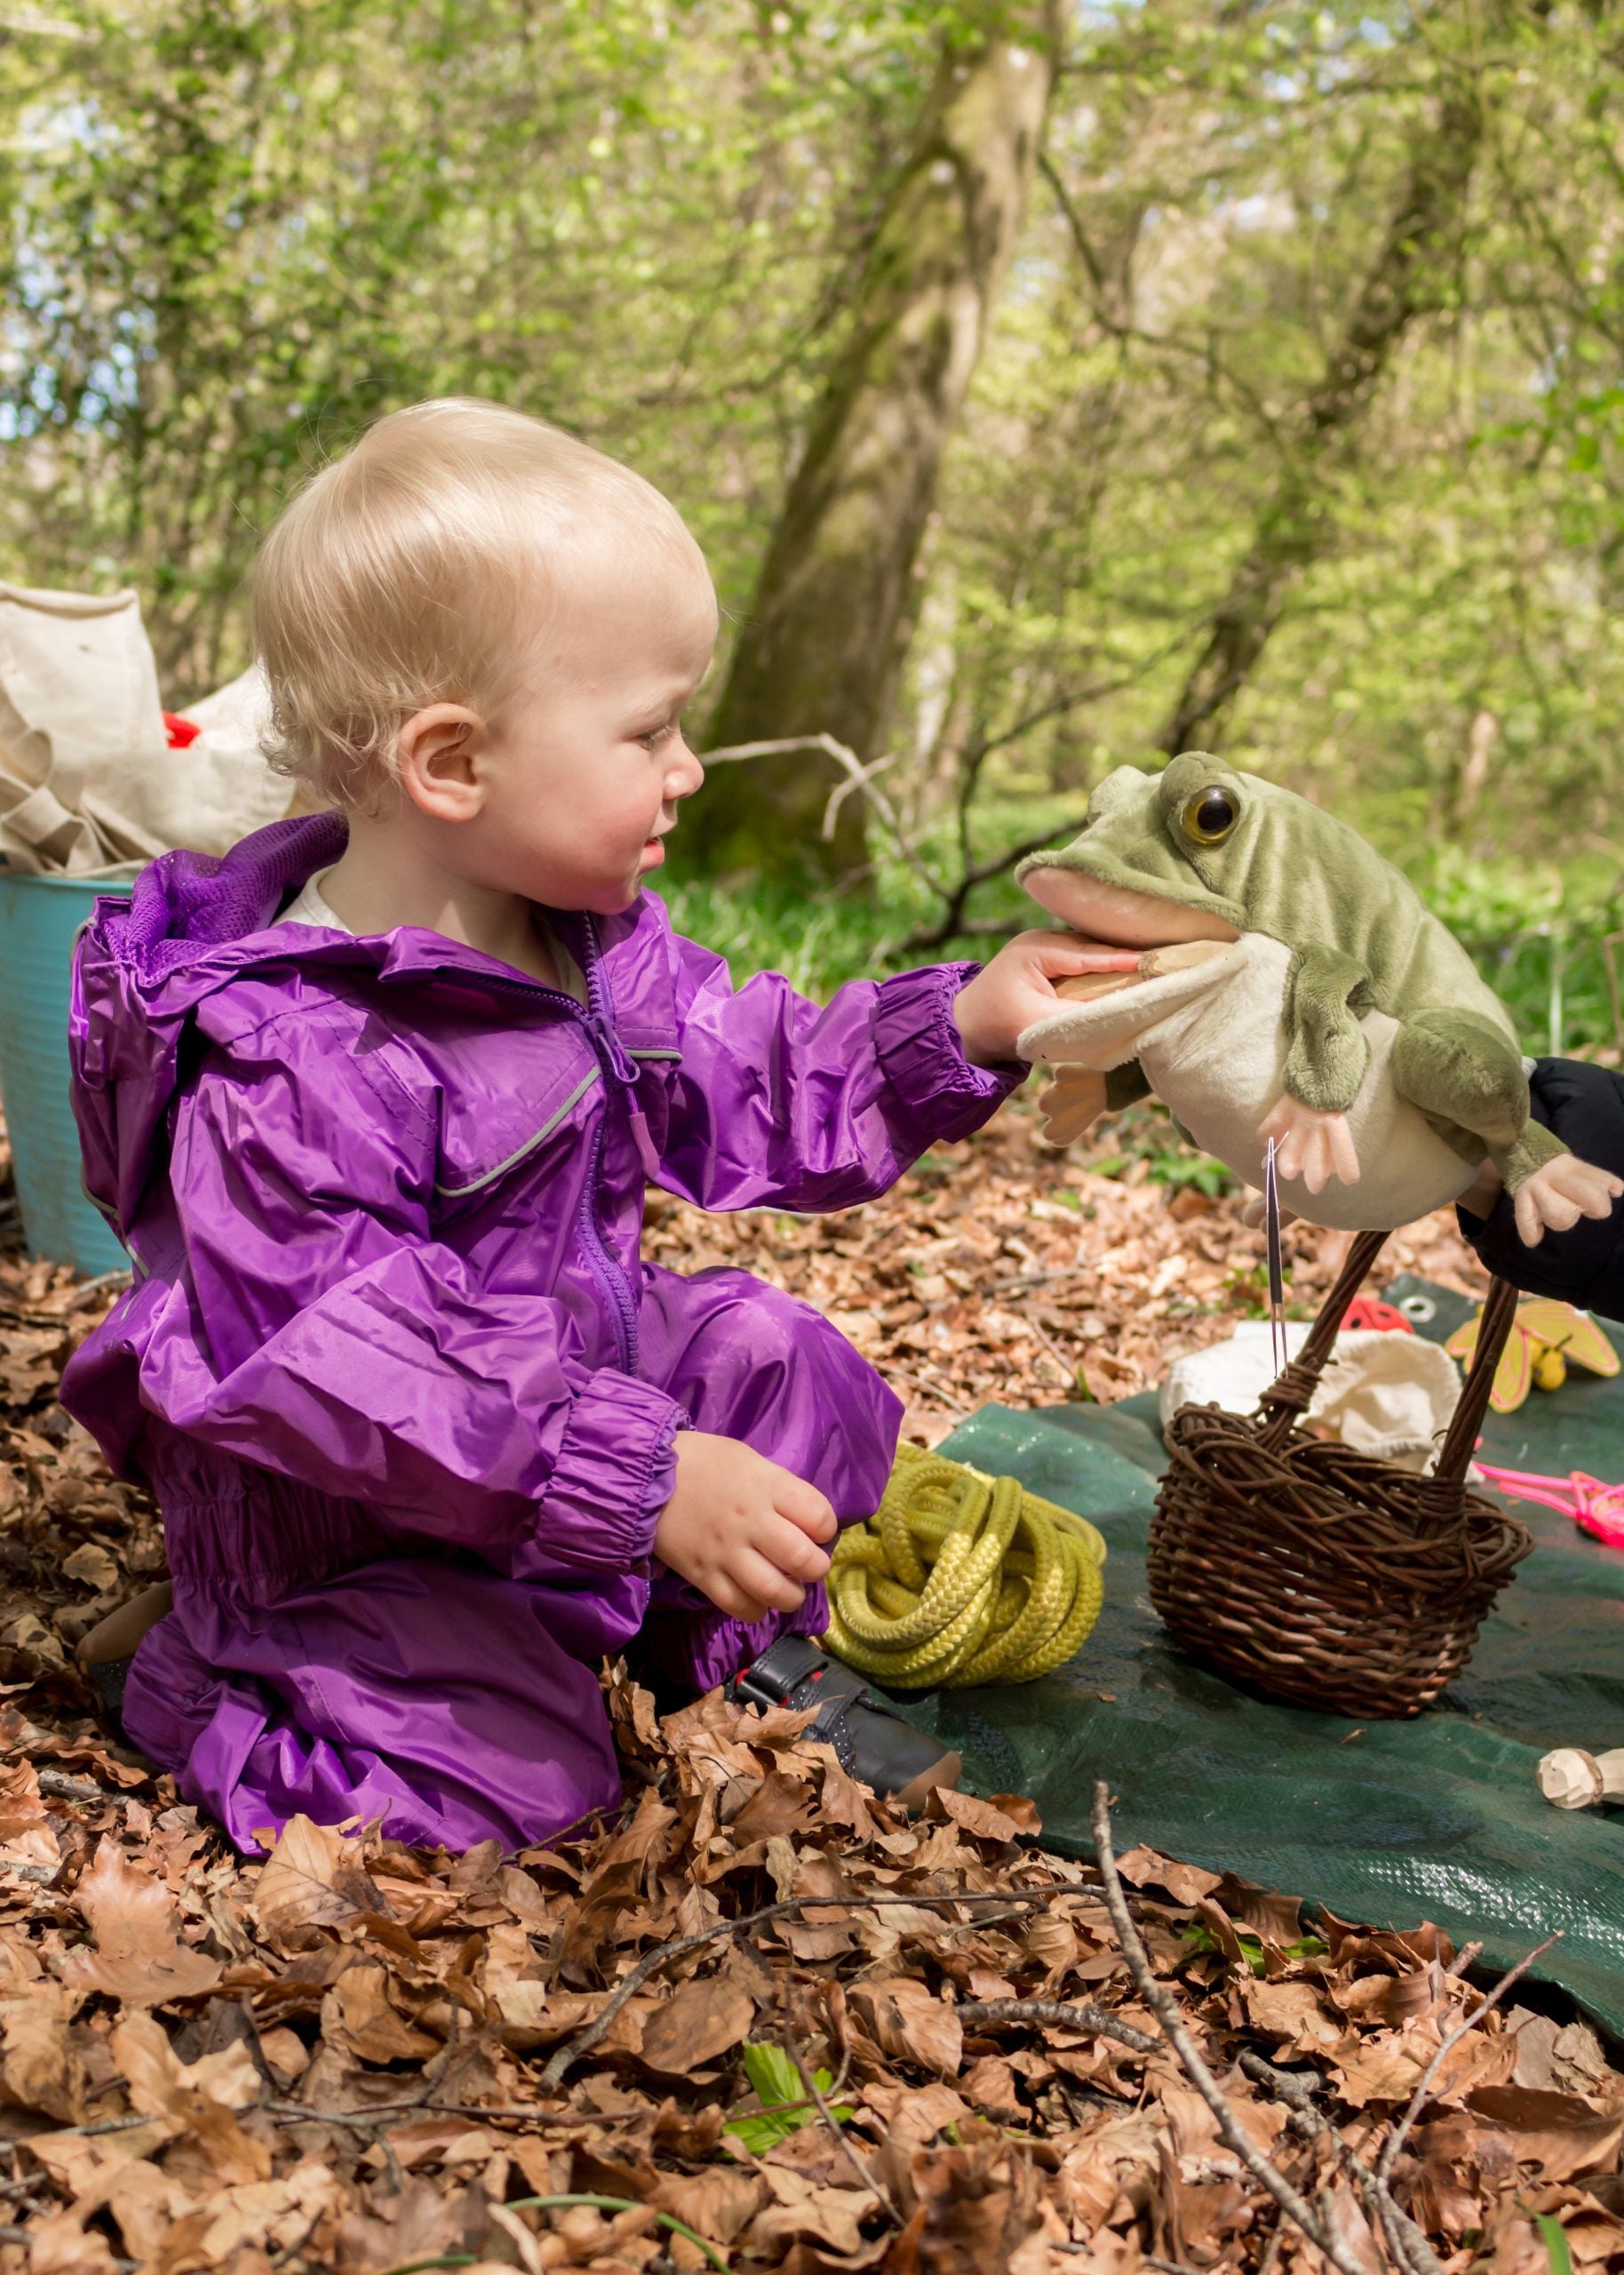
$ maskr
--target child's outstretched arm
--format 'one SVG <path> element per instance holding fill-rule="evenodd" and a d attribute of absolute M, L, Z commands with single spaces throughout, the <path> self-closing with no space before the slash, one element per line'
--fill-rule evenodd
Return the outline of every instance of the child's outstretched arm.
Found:
<path fill-rule="evenodd" d="M 259 1032 L 211 1056 L 177 1116 L 169 1170 L 185 1260 L 125 1298 L 143 1404 L 197 1441 L 342 1498 L 362 1500 L 386 1527 L 474 1551 L 517 1577 L 579 1579 L 630 1570 L 647 1556 L 676 1475 L 673 1439 L 688 1419 L 674 1400 L 646 1381 L 588 1361 L 581 1331 L 564 1305 L 544 1293 L 483 1285 L 431 1231 L 436 1133 L 402 1092 L 385 1115 L 367 1085 L 383 1080 L 323 1026 L 309 1020 Z M 319 1079 L 301 1083 L 302 1053 L 325 1052 Z"/>
<path fill-rule="evenodd" d="M 1082 954 L 1062 935 L 1031 931 L 1013 941 L 985 968 L 962 962 L 912 970 L 881 981 L 851 981 L 824 1007 L 798 994 L 779 974 L 762 974 L 735 991 L 723 958 L 673 936 L 681 1058 L 659 1183 L 704 1207 L 721 1210 L 770 1204 L 813 1213 L 840 1209 L 881 1194 L 931 1144 L 960 1138 L 983 1124 L 1030 1071 L 1014 1057 L 1017 1034 L 1055 1007 L 1051 978 L 1084 969 Z"/>

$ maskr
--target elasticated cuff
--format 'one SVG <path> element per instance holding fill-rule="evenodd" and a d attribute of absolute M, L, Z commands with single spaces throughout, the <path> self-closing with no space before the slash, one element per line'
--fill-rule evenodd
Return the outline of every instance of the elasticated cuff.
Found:
<path fill-rule="evenodd" d="M 518 1579 L 553 1578 L 569 1573 L 628 1572 L 651 1556 L 654 1530 L 675 1484 L 674 1434 L 689 1425 L 685 1410 L 666 1393 L 631 1376 L 605 1369 L 577 1396 L 549 1483 L 540 1501 L 532 1536 L 515 1553 L 510 1569 Z"/>
<path fill-rule="evenodd" d="M 885 980 L 878 991 L 874 1031 L 877 1053 L 888 1082 L 911 1112 L 939 1138 L 951 1141 L 980 1127 L 996 1108 L 1025 1079 L 1030 1068 L 1019 1060 L 990 1071 L 967 1060 L 951 1007 L 958 994 L 982 968 L 971 962 L 916 970 Z"/>

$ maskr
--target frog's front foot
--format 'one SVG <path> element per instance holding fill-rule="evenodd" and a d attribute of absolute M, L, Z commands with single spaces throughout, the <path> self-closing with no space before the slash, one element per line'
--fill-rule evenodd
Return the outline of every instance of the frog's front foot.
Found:
<path fill-rule="evenodd" d="M 1517 1227 L 1524 1246 L 1538 1247 L 1546 1231 L 1566 1232 L 1582 1217 L 1604 1220 L 1624 1192 L 1624 1180 L 1565 1152 L 1544 1162 L 1517 1185 L 1512 1198 Z"/>
<path fill-rule="evenodd" d="M 1086 1066 L 1061 1062 L 1053 1066 L 1053 1081 L 1038 1100 L 1045 1119 L 1042 1134 L 1045 1144 L 1064 1148 L 1078 1139 L 1107 1108 L 1108 1094 L 1104 1074 Z"/>
<path fill-rule="evenodd" d="M 1316 1110 L 1285 1092 L 1257 1129 L 1259 1142 L 1266 1146 L 1269 1140 L 1275 1140 L 1277 1169 L 1281 1178 L 1302 1182 L 1311 1194 L 1318 1195 L 1333 1178 L 1351 1186 L 1360 1179 L 1360 1165 L 1346 1114 Z"/>

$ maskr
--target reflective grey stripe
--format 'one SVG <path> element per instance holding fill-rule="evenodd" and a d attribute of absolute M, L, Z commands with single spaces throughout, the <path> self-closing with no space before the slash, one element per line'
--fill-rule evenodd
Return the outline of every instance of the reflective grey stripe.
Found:
<path fill-rule="evenodd" d="M 681 1054 L 679 1050 L 668 1048 L 649 1048 L 646 1049 L 629 1049 L 627 1054 L 633 1059 L 681 1061 Z"/>
<path fill-rule="evenodd" d="M 601 1078 L 601 1069 L 594 1066 L 545 1122 L 507 1157 L 490 1169 L 465 1185 L 450 1185 L 437 1183 L 434 1189 L 437 1193 L 449 1197 L 458 1197 L 476 1191 L 498 1178 L 543 1142 L 585 1092 Z"/>

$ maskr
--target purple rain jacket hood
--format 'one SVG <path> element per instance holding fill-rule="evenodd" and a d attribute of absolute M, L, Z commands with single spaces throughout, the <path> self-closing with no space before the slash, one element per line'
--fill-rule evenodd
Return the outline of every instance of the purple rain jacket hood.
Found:
<path fill-rule="evenodd" d="M 950 1005 L 975 966 L 939 967 L 846 986 L 821 1008 L 768 974 L 735 991 L 722 959 L 676 936 L 653 895 L 613 919 L 557 917 L 588 983 L 585 1006 L 439 935 L 410 928 L 367 938 L 275 922 L 291 893 L 343 851 L 345 824 L 330 815 L 273 825 L 219 861 L 176 852 L 142 873 L 131 901 L 102 900 L 77 953 L 70 1042 L 86 1185 L 131 1248 L 136 1282 L 69 1364 L 63 1397 L 122 1473 L 149 1485 L 163 1506 L 176 1608 L 142 1642 L 124 1698 L 130 1736 L 246 1847 L 293 1814 L 378 1816 L 401 1839 L 522 1846 L 613 1801 L 618 1788 L 595 1663 L 636 1638 L 650 1671 L 706 1687 L 786 1627 L 816 1633 L 827 1616 L 820 1589 L 791 1620 L 731 1622 L 653 1561 L 652 1531 L 671 1489 L 677 1430 L 735 1435 L 819 1485 L 844 1523 L 878 1505 L 901 1417 L 896 1398 L 819 1313 L 734 1270 L 665 1273 L 639 1255 L 646 1181 L 712 1209 L 832 1210 L 879 1194 L 927 1147 L 978 1127 L 1025 1071 L 984 1074 L 964 1060 Z"/>

